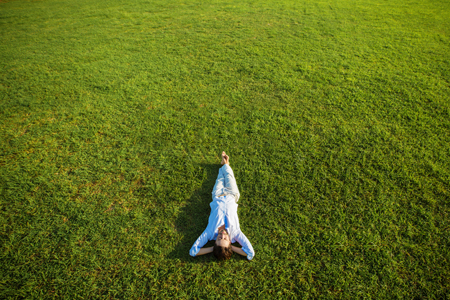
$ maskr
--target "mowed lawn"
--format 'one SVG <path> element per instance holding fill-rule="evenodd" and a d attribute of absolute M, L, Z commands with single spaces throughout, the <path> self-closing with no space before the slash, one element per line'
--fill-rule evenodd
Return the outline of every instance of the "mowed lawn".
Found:
<path fill-rule="evenodd" d="M 450 299 L 450 2 L 446 0 L 376 0 L 282 1 L 224 0 L 209 1 L 175 0 L 78 0 L 0 1 L 0 299 L 158 299 L 182 298 L 333 299 Z M 210 210 L 209 204 L 223 149 L 229 154 L 241 193 L 238 212 L 241 227 L 257 253 L 252 261 L 235 254 L 228 262 L 217 262 L 212 255 L 190 258 L 189 248 L 206 227 Z"/>

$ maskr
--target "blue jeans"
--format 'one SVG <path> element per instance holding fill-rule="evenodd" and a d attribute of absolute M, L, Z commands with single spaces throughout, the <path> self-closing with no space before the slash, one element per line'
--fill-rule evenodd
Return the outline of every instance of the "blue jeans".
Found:
<path fill-rule="evenodd" d="M 219 169 L 219 173 L 214 186 L 212 194 L 213 199 L 220 196 L 225 195 L 232 195 L 235 197 L 235 201 L 238 202 L 240 195 L 234 175 L 233 171 L 229 165 L 225 164 Z"/>

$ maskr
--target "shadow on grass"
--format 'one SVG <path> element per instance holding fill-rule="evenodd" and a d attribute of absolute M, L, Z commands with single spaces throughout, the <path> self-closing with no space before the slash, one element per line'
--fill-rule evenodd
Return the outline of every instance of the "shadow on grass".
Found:
<path fill-rule="evenodd" d="M 210 212 L 210 207 L 209 205 L 212 200 L 212 192 L 219 169 L 222 166 L 219 164 L 199 164 L 206 176 L 203 181 L 202 186 L 197 190 L 193 194 L 187 201 L 186 205 L 181 210 L 175 224 L 177 231 L 183 236 L 172 252 L 168 254 L 167 258 L 172 259 L 178 259 L 185 262 L 199 263 L 208 261 L 215 260 L 214 256 L 210 254 L 194 258 L 189 255 L 190 248 L 207 226 Z M 212 246 L 214 241 L 210 241 L 204 246 Z"/>

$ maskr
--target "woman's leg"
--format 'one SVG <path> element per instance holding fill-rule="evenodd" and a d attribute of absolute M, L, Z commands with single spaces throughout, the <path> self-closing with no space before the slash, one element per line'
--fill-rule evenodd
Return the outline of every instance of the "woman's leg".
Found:
<path fill-rule="evenodd" d="M 214 186 L 212 193 L 213 201 L 214 199 L 214 198 L 224 194 L 225 180 L 225 179 L 222 172 L 222 168 L 220 168 L 219 171 L 219 173 Z"/>
<path fill-rule="evenodd" d="M 222 152 L 222 162 L 223 166 L 219 169 L 219 173 L 212 193 L 213 197 L 217 197 L 222 195 L 226 195 L 230 194 L 235 196 L 235 201 L 238 202 L 240 195 L 234 175 L 233 171 L 229 165 L 229 159 L 228 155 L 224 152 Z"/>
<path fill-rule="evenodd" d="M 221 168 L 223 179 L 224 177 L 224 194 L 231 194 L 235 196 L 236 202 L 238 202 L 240 195 L 240 194 L 234 174 L 233 170 L 231 168 L 228 164 L 224 164 L 222 168 Z"/>

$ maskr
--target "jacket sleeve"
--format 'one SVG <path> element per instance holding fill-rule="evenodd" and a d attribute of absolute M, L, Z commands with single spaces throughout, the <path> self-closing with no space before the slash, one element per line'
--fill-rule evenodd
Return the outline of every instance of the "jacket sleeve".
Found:
<path fill-rule="evenodd" d="M 198 238 L 194 243 L 189 252 L 190 255 L 194 257 L 196 256 L 202 246 L 203 247 L 208 241 L 208 233 L 206 229 Z"/>
<path fill-rule="evenodd" d="M 246 236 L 240 231 L 235 235 L 234 239 L 242 246 L 242 250 L 247 254 L 247 259 L 250 260 L 254 257 L 255 253 L 253 248 L 250 242 Z"/>

